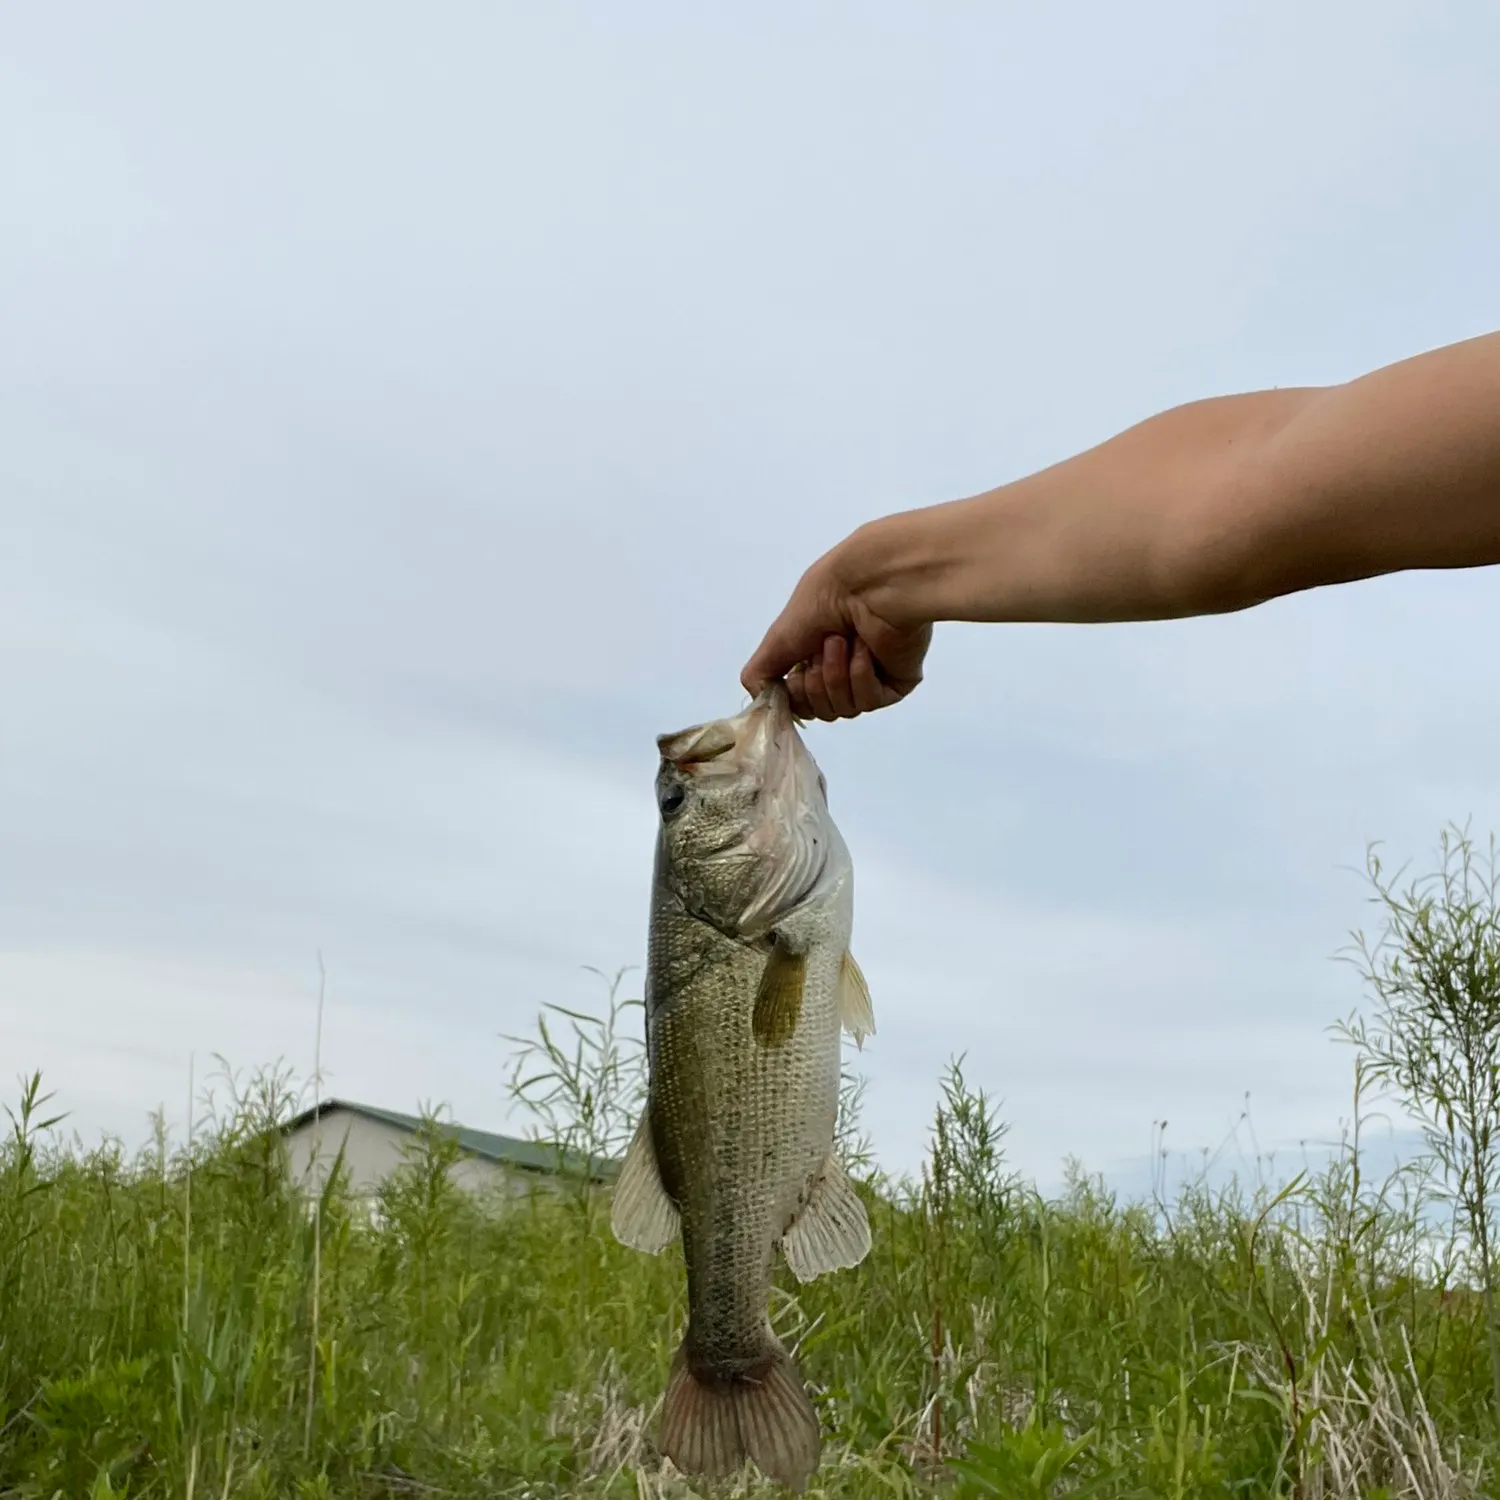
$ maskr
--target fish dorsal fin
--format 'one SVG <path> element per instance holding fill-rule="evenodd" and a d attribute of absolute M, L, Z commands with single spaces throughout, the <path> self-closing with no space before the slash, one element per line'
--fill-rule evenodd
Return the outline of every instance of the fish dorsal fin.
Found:
<path fill-rule="evenodd" d="M 752 1017 L 752 1029 L 757 1040 L 766 1047 L 781 1045 L 793 1035 L 801 1013 L 806 973 L 806 955 L 791 952 L 778 941 L 770 953 L 757 990 Z"/>
<path fill-rule="evenodd" d="M 680 1232 L 680 1212 L 663 1185 L 651 1135 L 648 1109 L 643 1111 L 636 1132 L 627 1151 L 613 1194 L 611 1223 L 614 1234 L 622 1244 L 649 1254 L 659 1254 Z"/>
<path fill-rule="evenodd" d="M 799 1281 L 808 1282 L 826 1273 L 859 1265 L 871 1248 L 871 1232 L 865 1207 L 837 1157 L 831 1153 L 813 1186 L 810 1195 L 782 1237 L 781 1248 L 788 1265 Z"/>
<path fill-rule="evenodd" d="M 874 1034 L 876 1028 L 869 988 L 861 969 L 851 953 L 846 951 L 841 965 L 839 981 L 839 996 L 840 1016 L 843 1026 L 854 1038 L 857 1046 L 861 1048 L 865 1037 Z"/>

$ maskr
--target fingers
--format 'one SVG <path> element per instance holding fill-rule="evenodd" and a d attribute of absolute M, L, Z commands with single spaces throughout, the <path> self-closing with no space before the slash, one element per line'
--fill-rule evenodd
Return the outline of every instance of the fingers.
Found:
<path fill-rule="evenodd" d="M 741 673 L 741 685 L 753 698 L 773 682 L 784 679 L 795 716 L 827 722 L 852 718 L 900 702 L 921 682 L 923 661 L 931 641 L 931 625 L 895 626 L 871 612 L 841 582 L 826 558 L 809 569 Z"/>
<path fill-rule="evenodd" d="M 828 636 L 824 643 L 822 663 L 822 679 L 829 706 L 835 718 L 852 718 L 858 714 L 851 679 L 851 661 L 855 648 L 846 636 Z"/>
<path fill-rule="evenodd" d="M 851 642 L 846 636 L 836 635 L 824 639 L 821 651 L 788 677 L 788 687 L 794 709 L 800 716 L 828 722 L 853 718 L 873 708 L 886 706 L 890 700 L 879 682 L 868 646 L 862 641 Z"/>
<path fill-rule="evenodd" d="M 803 673 L 804 690 L 812 717 L 826 722 L 833 722 L 839 717 L 829 692 L 829 675 L 825 667 L 824 653 L 820 653 L 806 664 Z"/>
<path fill-rule="evenodd" d="M 890 689 L 880 679 L 873 654 L 862 637 L 856 641 L 849 665 L 849 682 L 855 713 L 867 713 L 889 705 L 895 701 Z"/>
<path fill-rule="evenodd" d="M 863 637 L 827 636 L 818 652 L 794 665 L 786 674 L 785 681 L 793 713 L 802 720 L 816 719 L 826 722 L 849 719 L 897 704 L 920 683 L 920 659 L 915 660 L 912 675 L 895 682 L 888 676 Z"/>
<path fill-rule="evenodd" d="M 797 663 L 786 675 L 785 682 L 792 711 L 795 717 L 802 720 L 807 720 L 817 717 L 807 697 L 804 663 Z"/>
<path fill-rule="evenodd" d="M 784 677 L 792 710 L 798 719 L 830 722 L 857 717 L 899 703 L 916 685 L 916 680 L 899 684 L 886 681 L 867 642 L 856 636 L 852 646 L 846 636 L 827 637 L 820 652 L 806 661 L 795 664 Z"/>

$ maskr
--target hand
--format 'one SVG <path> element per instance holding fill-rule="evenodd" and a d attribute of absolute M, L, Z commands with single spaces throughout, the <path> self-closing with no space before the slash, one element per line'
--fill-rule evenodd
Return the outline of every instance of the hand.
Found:
<path fill-rule="evenodd" d="M 810 567 L 741 674 L 742 685 L 753 696 L 772 681 L 785 677 L 793 711 L 799 718 L 831 722 L 890 706 L 906 697 L 922 681 L 923 663 L 931 642 L 932 624 L 895 622 L 876 613 L 849 581 L 850 543 L 845 542 Z"/>

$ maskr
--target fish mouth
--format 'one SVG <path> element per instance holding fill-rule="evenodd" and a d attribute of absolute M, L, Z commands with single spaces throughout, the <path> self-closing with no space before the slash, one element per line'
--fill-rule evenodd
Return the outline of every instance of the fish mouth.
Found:
<path fill-rule="evenodd" d="M 751 779 L 755 790 L 753 818 L 717 848 L 702 850 L 698 857 L 706 864 L 733 863 L 746 868 L 749 887 L 730 924 L 742 938 L 759 938 L 815 893 L 824 877 L 836 835 L 829 827 L 824 779 L 799 735 L 785 685 L 776 682 L 761 692 L 741 714 L 657 737 L 662 760 L 680 777 L 707 791 L 712 783 Z"/>
<path fill-rule="evenodd" d="M 703 785 L 740 779 L 752 780 L 768 818 L 786 818 L 814 790 L 826 809 L 826 785 L 800 736 L 785 685 L 777 682 L 762 690 L 741 713 L 656 737 L 662 763 L 683 780 Z"/>
<path fill-rule="evenodd" d="M 761 759 L 768 769 L 785 754 L 796 726 L 785 685 L 776 682 L 761 692 L 741 714 L 657 736 L 657 747 L 662 759 L 689 775 L 734 753 L 734 768 L 739 770 L 743 762 Z"/>

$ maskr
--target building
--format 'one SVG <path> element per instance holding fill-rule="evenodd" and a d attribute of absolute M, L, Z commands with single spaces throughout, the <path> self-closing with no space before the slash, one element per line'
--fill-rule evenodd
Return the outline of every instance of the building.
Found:
<path fill-rule="evenodd" d="M 342 1148 L 347 1190 L 357 1197 L 372 1198 L 386 1178 L 419 1147 L 422 1122 L 419 1118 L 347 1100 L 328 1099 L 292 1118 L 283 1128 L 289 1174 L 307 1192 L 319 1192 Z M 599 1186 L 612 1181 L 620 1169 L 617 1161 L 596 1159 L 591 1165 L 577 1153 L 561 1152 L 550 1144 L 489 1133 L 443 1122 L 439 1127 L 457 1144 L 458 1158 L 450 1172 L 455 1184 L 474 1193 L 522 1196 L 537 1188 L 556 1189 L 566 1177 L 579 1184 L 586 1176 Z"/>

